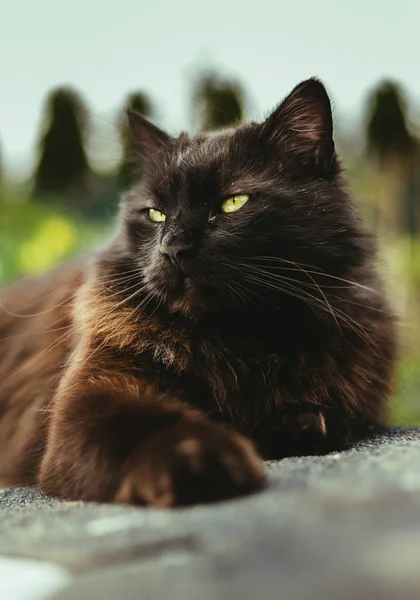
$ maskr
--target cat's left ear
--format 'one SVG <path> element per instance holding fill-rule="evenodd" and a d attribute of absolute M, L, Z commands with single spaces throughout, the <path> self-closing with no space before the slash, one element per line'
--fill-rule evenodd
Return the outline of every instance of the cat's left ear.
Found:
<path fill-rule="evenodd" d="M 281 160 L 294 163 L 297 167 L 306 168 L 320 175 L 328 175 L 331 171 L 335 162 L 335 153 L 333 137 L 333 124 L 330 100 L 323 84 L 314 77 L 298 84 L 263 124 L 263 134 L 281 154 Z"/>
<path fill-rule="evenodd" d="M 163 131 L 136 112 L 130 109 L 127 110 L 128 121 L 131 133 L 138 149 L 145 155 L 168 148 L 175 139 Z"/>

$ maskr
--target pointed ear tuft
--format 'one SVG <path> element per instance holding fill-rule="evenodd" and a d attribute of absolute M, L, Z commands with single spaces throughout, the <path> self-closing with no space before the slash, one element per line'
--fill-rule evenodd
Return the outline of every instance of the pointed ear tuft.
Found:
<path fill-rule="evenodd" d="M 140 150 L 146 154 L 164 149 L 164 148 L 169 146 L 173 138 L 157 127 L 135 111 L 128 109 L 127 113 L 130 131 L 137 146 Z"/>
<path fill-rule="evenodd" d="M 268 118 L 263 125 L 264 134 L 272 141 L 280 151 L 282 160 L 305 166 L 316 173 L 326 175 L 332 170 L 334 162 L 333 124 L 330 100 L 322 83 L 314 77 L 297 85 L 289 95 Z"/>

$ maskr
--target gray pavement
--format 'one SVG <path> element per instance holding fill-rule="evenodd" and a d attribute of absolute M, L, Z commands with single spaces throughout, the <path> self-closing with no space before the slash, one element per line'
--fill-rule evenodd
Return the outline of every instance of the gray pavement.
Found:
<path fill-rule="evenodd" d="M 228 600 L 298 600 L 403 599 L 420 598 L 420 430 L 398 429 L 373 437 L 349 451 L 320 457 L 294 458 L 268 464 L 270 483 L 268 489 L 258 495 L 217 505 L 165 511 L 57 501 L 29 489 L 11 489 L 0 492 L 0 600 L 109 600 L 113 599 Z"/>

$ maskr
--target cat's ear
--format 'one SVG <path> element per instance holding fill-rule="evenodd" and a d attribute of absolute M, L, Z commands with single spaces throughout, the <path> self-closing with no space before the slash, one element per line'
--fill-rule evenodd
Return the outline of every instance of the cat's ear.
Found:
<path fill-rule="evenodd" d="M 127 112 L 129 127 L 135 143 L 139 150 L 146 155 L 169 147 L 173 141 L 172 137 L 151 123 L 146 119 L 135 111 L 128 109 Z"/>
<path fill-rule="evenodd" d="M 288 162 L 293 162 L 298 166 L 303 166 L 322 175 L 328 174 L 331 170 L 335 161 L 335 154 L 333 136 L 333 124 L 331 106 L 328 95 L 322 83 L 314 77 L 298 84 L 263 124 L 263 134 L 281 153 L 281 160 Z"/>

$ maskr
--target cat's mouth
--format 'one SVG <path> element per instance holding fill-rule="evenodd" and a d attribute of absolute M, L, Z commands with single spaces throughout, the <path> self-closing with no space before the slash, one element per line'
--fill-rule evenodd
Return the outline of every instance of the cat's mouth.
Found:
<path fill-rule="evenodd" d="M 154 292 L 161 302 L 165 304 L 171 312 L 181 313 L 189 316 L 201 314 L 208 311 L 211 307 L 210 299 L 214 299 L 215 289 L 202 279 L 204 278 L 194 275 L 178 274 L 177 277 L 172 277 L 160 278 L 152 284 Z"/>
<path fill-rule="evenodd" d="M 190 264 L 188 268 L 178 268 L 167 261 L 161 261 L 145 272 L 145 281 L 148 291 L 152 293 L 160 304 L 167 307 L 171 312 L 179 313 L 193 318 L 222 308 L 222 304 L 227 301 L 229 297 L 224 291 L 223 279 L 217 269 L 212 265 L 196 264 Z"/>

